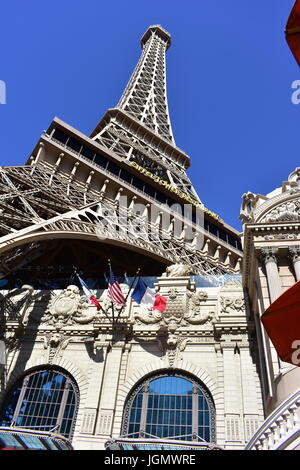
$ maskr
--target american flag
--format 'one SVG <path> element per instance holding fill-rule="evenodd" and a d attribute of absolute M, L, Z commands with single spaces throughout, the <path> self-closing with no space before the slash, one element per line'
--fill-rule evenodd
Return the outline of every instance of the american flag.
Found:
<path fill-rule="evenodd" d="M 114 274 L 113 273 L 111 267 L 109 270 L 108 296 L 114 303 L 115 303 L 121 306 L 125 304 L 125 299 L 122 293 L 121 288 Z"/>

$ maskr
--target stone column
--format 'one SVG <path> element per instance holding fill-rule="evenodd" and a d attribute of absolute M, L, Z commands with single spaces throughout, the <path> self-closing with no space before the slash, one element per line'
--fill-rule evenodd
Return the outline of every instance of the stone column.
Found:
<path fill-rule="evenodd" d="M 297 246 L 293 246 L 289 247 L 289 255 L 293 262 L 294 269 L 296 277 L 296 280 L 299 281 L 300 279 L 300 247 L 298 244 Z"/>
<path fill-rule="evenodd" d="M 275 301 L 279 296 L 282 292 L 282 287 L 280 278 L 278 270 L 277 261 L 278 248 L 267 247 L 261 249 L 261 253 L 264 260 L 266 270 L 270 299 L 271 303 Z"/>
<path fill-rule="evenodd" d="M 282 286 L 278 270 L 277 261 L 278 248 L 268 247 L 261 250 L 264 260 L 266 269 L 268 286 L 269 288 L 270 301 L 272 303 L 279 297 L 282 292 Z M 287 368 L 290 368 L 290 364 L 284 362 L 278 357 L 279 370 L 281 372 Z"/>

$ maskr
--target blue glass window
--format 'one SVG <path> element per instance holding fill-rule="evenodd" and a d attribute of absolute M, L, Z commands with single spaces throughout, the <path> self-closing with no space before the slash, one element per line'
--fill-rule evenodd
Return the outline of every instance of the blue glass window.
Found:
<path fill-rule="evenodd" d="M 135 389 L 127 401 L 124 414 L 122 434 L 131 437 L 141 437 L 148 438 L 153 437 L 186 440 L 194 440 L 210 442 L 214 442 L 215 436 L 215 410 L 211 396 L 204 386 L 192 378 L 177 374 L 166 374 L 156 377 L 149 378 Z"/>
<path fill-rule="evenodd" d="M 15 385 L 6 398 L 0 414 L 0 424 L 3 426 L 8 426 L 12 424 L 16 426 L 37 429 L 46 431 L 55 428 L 56 432 L 68 437 L 72 436 L 78 405 L 78 389 L 74 381 L 67 375 L 59 371 L 52 369 L 46 369 L 33 372 L 20 379 Z"/>

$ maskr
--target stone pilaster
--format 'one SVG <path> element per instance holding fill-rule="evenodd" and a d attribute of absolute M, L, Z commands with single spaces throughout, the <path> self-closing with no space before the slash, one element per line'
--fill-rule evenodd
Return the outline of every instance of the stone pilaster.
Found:
<path fill-rule="evenodd" d="M 95 434 L 95 426 L 97 415 L 97 409 L 103 380 L 104 366 L 106 360 L 108 345 L 103 339 L 102 343 L 98 342 L 98 349 L 96 349 L 95 359 L 91 365 L 89 383 L 82 424 L 81 431 L 82 434 Z"/>
<path fill-rule="evenodd" d="M 235 341 L 230 341 L 230 337 L 225 337 L 221 342 L 221 346 L 223 354 L 224 385 L 225 415 L 224 413 L 225 425 L 226 448 L 234 448 L 239 443 L 241 443 L 242 439 L 241 412 L 242 400 L 241 385 L 237 363 L 237 359 L 235 351 Z"/>
<path fill-rule="evenodd" d="M 105 435 L 110 435 L 113 423 L 113 419 L 120 374 L 120 371 L 122 359 L 122 354 L 124 347 L 124 341 L 119 341 L 112 345 L 111 349 L 107 355 L 106 360 L 104 374 L 104 379 L 102 387 L 100 403 L 99 404 L 98 414 L 96 430 L 96 434 Z"/>

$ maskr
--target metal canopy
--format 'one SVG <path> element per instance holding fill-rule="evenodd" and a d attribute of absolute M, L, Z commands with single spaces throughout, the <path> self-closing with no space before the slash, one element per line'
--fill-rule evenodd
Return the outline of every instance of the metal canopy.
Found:
<path fill-rule="evenodd" d="M 73 450 L 71 443 L 64 437 L 58 434 L 51 432 L 37 431 L 16 427 L 0 427 L 0 450 Z"/>

